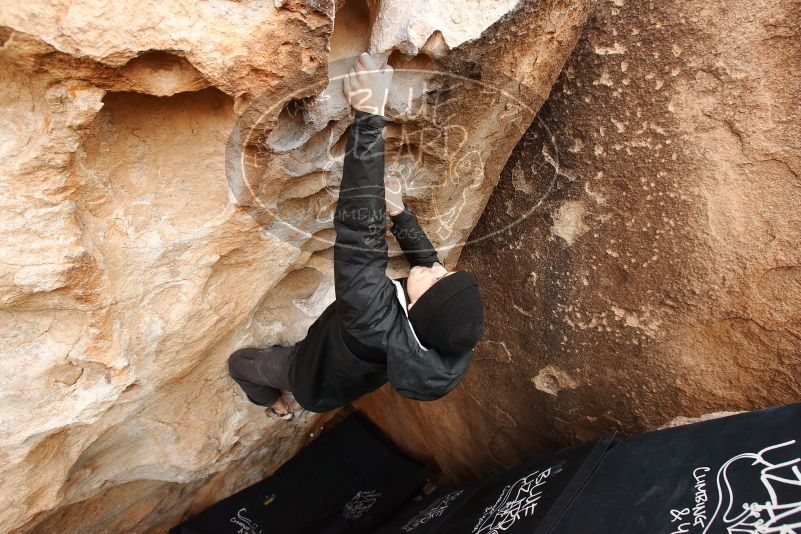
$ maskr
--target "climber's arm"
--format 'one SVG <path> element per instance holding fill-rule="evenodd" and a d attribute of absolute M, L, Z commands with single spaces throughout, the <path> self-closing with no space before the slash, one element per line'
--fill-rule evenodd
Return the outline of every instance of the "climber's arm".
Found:
<path fill-rule="evenodd" d="M 403 197 L 403 185 L 397 175 L 385 175 L 385 192 L 387 213 L 389 214 L 393 224 L 391 231 L 401 248 L 410 266 L 431 266 L 439 261 L 437 253 L 425 232 L 421 227 L 415 215 L 409 207 L 404 204 Z"/>
<path fill-rule="evenodd" d="M 393 223 L 391 232 L 399 244 L 410 266 L 424 266 L 429 267 L 439 261 L 437 253 L 425 232 L 421 227 L 416 217 L 408 206 L 404 206 L 403 210 L 398 212 L 397 210 L 390 211 L 390 216 Z"/>
<path fill-rule="evenodd" d="M 384 289 L 391 284 L 385 273 L 387 264 L 386 224 L 383 177 L 384 169 L 383 140 L 381 132 L 385 118 L 357 110 L 355 122 L 349 130 L 340 191 L 334 218 L 336 237 L 334 256 L 335 289 L 341 316 L 346 327 L 359 329 L 359 322 L 371 320 L 363 312 L 370 308 L 369 303 Z"/>
<path fill-rule="evenodd" d="M 388 304 L 394 297 L 394 288 L 386 273 L 388 250 L 386 239 L 386 211 L 384 188 L 384 143 L 381 131 L 387 120 L 382 115 L 369 112 L 352 100 L 356 113 L 354 124 L 349 128 L 339 197 L 334 217 L 336 236 L 334 255 L 335 287 L 339 314 L 345 329 L 369 338 L 374 326 L 381 319 L 380 315 L 396 308 Z M 374 87 L 368 67 L 359 59 L 351 72 L 352 81 L 346 85 L 346 90 L 354 89 L 353 94 L 359 96 L 361 89 Z M 373 110 L 384 112 L 383 105 Z"/>

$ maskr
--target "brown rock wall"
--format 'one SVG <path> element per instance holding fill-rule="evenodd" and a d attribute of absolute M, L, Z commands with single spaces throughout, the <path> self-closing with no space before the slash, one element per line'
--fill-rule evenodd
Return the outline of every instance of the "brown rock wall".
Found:
<path fill-rule="evenodd" d="M 801 64 L 800 5 L 797 1 L 760 2 L 615 0 L 599 3 L 547 103 L 510 158 L 473 236 L 509 227 L 495 237 L 465 247 L 458 266 L 478 274 L 489 305 L 486 338 L 464 383 L 446 399 L 429 404 L 409 402 L 383 390 L 360 405 L 407 449 L 438 462 L 449 480 L 474 476 L 614 429 L 626 433 L 655 429 L 674 419 L 801 401 L 801 122 L 801 84 L 795 74 Z"/>

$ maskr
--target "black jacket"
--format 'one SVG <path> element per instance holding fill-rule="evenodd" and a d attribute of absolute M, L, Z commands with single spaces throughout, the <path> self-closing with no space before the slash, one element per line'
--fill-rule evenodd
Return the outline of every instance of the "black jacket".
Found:
<path fill-rule="evenodd" d="M 336 299 L 309 328 L 305 339 L 298 344 L 295 362 L 290 375 L 296 400 L 309 411 L 323 412 L 345 405 L 389 381 L 400 395 L 419 400 L 432 400 L 442 397 L 456 386 L 464 374 L 473 356 L 473 351 L 463 354 L 441 354 L 420 344 L 408 319 L 404 279 L 392 280 L 386 274 L 388 251 L 386 239 L 386 209 L 384 191 L 384 145 L 382 129 L 386 121 L 385 117 L 357 111 L 354 125 L 349 128 L 340 192 L 334 219 L 336 234 L 334 265 Z M 392 231 L 410 264 L 430 266 L 438 260 L 435 250 L 412 212 L 407 208 L 400 214 L 392 217 Z"/>

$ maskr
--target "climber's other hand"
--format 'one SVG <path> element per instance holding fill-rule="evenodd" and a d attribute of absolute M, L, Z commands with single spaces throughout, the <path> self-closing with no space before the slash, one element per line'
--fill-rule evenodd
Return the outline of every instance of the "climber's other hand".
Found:
<path fill-rule="evenodd" d="M 354 109 L 378 115 L 384 115 L 393 73 L 392 67 L 387 64 L 382 65 L 366 53 L 362 53 L 357 59 L 347 75 L 343 78 L 343 91 L 349 103 Z"/>
<path fill-rule="evenodd" d="M 389 215 L 392 216 L 402 213 L 404 209 L 402 185 L 398 177 L 387 174 L 385 177 L 385 189 L 386 209 Z"/>

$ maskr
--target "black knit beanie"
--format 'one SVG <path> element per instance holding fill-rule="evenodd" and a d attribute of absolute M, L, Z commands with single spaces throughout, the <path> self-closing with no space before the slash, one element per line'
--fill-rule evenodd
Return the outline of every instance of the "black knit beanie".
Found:
<path fill-rule="evenodd" d="M 409 319 L 421 343 L 427 347 L 433 348 L 443 354 L 461 355 L 472 349 L 483 335 L 483 323 L 484 307 L 476 279 L 470 273 L 463 271 L 456 271 L 437 282 L 422 294 L 409 311 Z"/>

